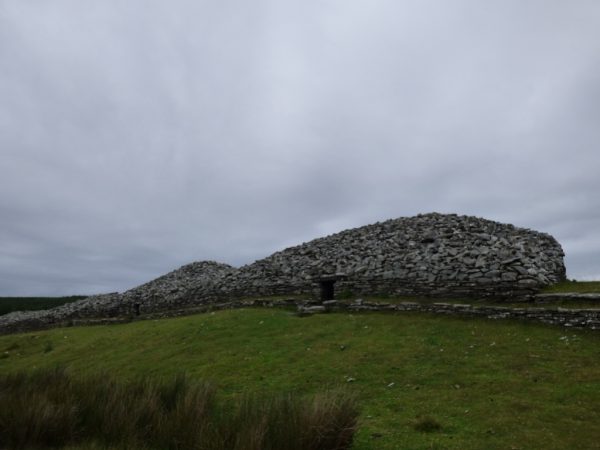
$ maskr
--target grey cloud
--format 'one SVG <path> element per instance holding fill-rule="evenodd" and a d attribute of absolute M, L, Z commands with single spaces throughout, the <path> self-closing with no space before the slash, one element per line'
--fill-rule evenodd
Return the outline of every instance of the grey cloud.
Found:
<path fill-rule="evenodd" d="M 599 143 L 600 7 L 596 2 L 439 1 L 227 2 L 86 2 L 67 0 L 52 2 L 3 0 L 0 9 L 0 295 L 93 293 L 126 289 L 193 260 L 214 259 L 240 266 L 285 246 L 351 227 L 389 218 L 433 211 L 473 214 L 553 233 L 565 246 L 569 275 L 578 278 L 600 276 L 598 176 Z"/>

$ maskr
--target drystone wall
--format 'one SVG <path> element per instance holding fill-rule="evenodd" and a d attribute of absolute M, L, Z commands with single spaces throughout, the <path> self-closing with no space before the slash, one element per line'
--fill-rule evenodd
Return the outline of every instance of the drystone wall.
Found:
<path fill-rule="evenodd" d="M 202 303 L 210 303 L 218 300 L 218 285 L 221 278 L 235 269 L 229 265 L 210 261 L 191 263 L 147 283 L 122 293 L 113 293 L 93 296 L 48 310 L 36 311 L 14 312 L 0 316 L 0 333 L 15 332 L 47 328 L 76 321 L 103 318 L 110 319 L 137 316 L 153 312 L 175 310 L 194 306 L 197 303 L 184 293 L 193 288 L 202 299 Z"/>
<path fill-rule="evenodd" d="M 304 316 L 320 313 L 337 312 L 370 312 L 391 313 L 414 312 L 484 318 L 498 320 L 503 319 L 522 320 L 573 328 L 586 328 L 594 330 L 600 330 L 600 308 L 526 307 L 520 308 L 472 304 L 412 302 L 391 303 L 381 302 L 367 302 L 360 300 L 352 302 L 340 302 L 336 300 L 321 302 L 299 300 L 295 298 L 277 299 L 268 298 L 266 299 L 238 300 L 210 303 L 192 307 L 151 312 L 143 315 L 139 319 L 160 319 L 218 310 L 254 307 L 280 307 L 297 309 L 299 315 Z M 9 327 L 0 327 L 0 333 L 23 332 L 48 328 L 55 326 L 100 325 L 130 322 L 134 317 L 115 317 L 111 318 L 81 317 L 74 316 L 67 321 L 55 314 L 56 321 L 36 321 L 32 319 L 23 321 L 13 321 Z M 544 301 L 543 297 L 538 295 L 535 300 Z M 600 298 L 596 295 L 594 299 L 600 304 Z"/>
<path fill-rule="evenodd" d="M 360 300 L 350 303 L 340 302 L 333 300 L 320 305 L 298 305 L 299 312 L 304 315 L 334 311 L 365 312 L 424 312 L 438 314 L 479 317 L 491 319 L 502 319 L 525 320 L 566 327 L 600 329 L 600 308 L 594 308 L 530 307 L 517 308 L 513 307 L 470 304 L 404 302 L 395 304 L 382 302 L 365 302 Z"/>
<path fill-rule="evenodd" d="M 13 312 L 0 316 L 0 334 L 22 332 L 50 328 L 56 326 L 62 326 L 66 324 L 71 320 L 75 318 L 117 317 L 122 314 L 121 299 L 121 295 L 117 293 L 98 295 L 87 298 L 46 310 L 32 311 L 19 311 Z"/>
<path fill-rule="evenodd" d="M 210 261 L 192 263 L 126 292 L 95 296 L 46 311 L 20 312 L 0 316 L 0 331 L 43 328 L 68 321 L 103 317 L 108 318 L 134 316 L 163 311 L 175 310 L 242 298 L 277 295 L 302 294 L 324 299 L 323 292 L 334 299 L 343 293 L 358 296 L 387 294 L 401 296 L 527 298 L 539 291 L 541 287 L 565 279 L 562 247 L 554 238 L 547 234 L 475 217 L 432 213 L 406 218 L 400 218 L 348 230 L 280 251 L 268 257 L 237 269 L 228 265 Z"/>
<path fill-rule="evenodd" d="M 121 300 L 123 308 L 127 311 L 132 311 L 136 314 L 147 312 L 151 310 L 164 310 L 175 309 L 196 304 L 197 300 L 189 296 L 188 292 L 192 291 L 196 293 L 197 299 L 203 302 L 210 302 L 218 300 L 223 294 L 223 280 L 237 271 L 233 266 L 212 261 L 203 261 L 189 264 L 147 283 L 132 289 L 123 293 Z"/>
<path fill-rule="evenodd" d="M 439 302 L 409 302 L 391 303 L 383 301 L 372 302 L 359 299 L 352 301 L 343 301 L 331 300 L 322 302 L 299 300 L 295 298 L 236 300 L 205 305 L 194 309 L 194 312 L 201 313 L 218 310 L 254 307 L 279 308 L 294 308 L 299 316 L 309 316 L 314 314 L 334 312 L 369 312 L 390 313 L 419 312 L 457 316 L 476 317 L 497 320 L 505 319 L 530 321 L 573 328 L 586 328 L 594 330 L 600 330 L 600 295 L 595 294 L 585 297 L 599 303 L 597 308 L 572 308 L 545 306 L 545 307 L 527 305 L 522 307 L 513 307 L 475 303 L 468 304 Z M 189 310 L 175 310 L 146 315 L 145 319 L 155 319 L 180 316 L 189 314 Z M 535 298 L 535 304 L 543 304 L 546 300 L 543 295 L 537 294 Z M 568 294 L 560 299 L 569 299 Z"/>
<path fill-rule="evenodd" d="M 317 297 L 324 281 L 333 283 L 335 293 L 350 292 L 355 295 L 422 295 L 444 297 L 472 296 L 521 297 L 533 294 L 546 285 L 560 281 L 565 278 L 564 254 L 560 245 L 551 235 L 475 217 L 431 213 L 408 218 L 396 219 L 345 231 L 280 251 L 269 257 L 227 273 L 219 287 L 221 294 L 229 297 L 312 293 Z M 199 297 L 203 293 L 190 290 L 189 295 Z"/>

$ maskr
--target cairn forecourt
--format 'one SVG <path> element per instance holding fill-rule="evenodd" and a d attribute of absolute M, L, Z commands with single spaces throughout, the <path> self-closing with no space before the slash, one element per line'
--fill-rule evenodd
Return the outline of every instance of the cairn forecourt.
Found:
<path fill-rule="evenodd" d="M 124 317 L 187 308 L 243 298 L 264 296 L 303 294 L 326 300 L 343 294 L 357 296 L 380 295 L 448 297 L 492 297 L 498 299 L 526 299 L 545 286 L 565 279 L 564 253 L 559 243 L 548 234 L 471 216 L 431 213 L 411 217 L 394 219 L 348 230 L 280 251 L 268 257 L 239 268 L 211 261 L 194 262 L 129 291 L 95 296 L 45 311 L 11 313 L 0 317 L 0 331 L 22 330 L 45 327 L 75 319 L 90 318 Z"/>

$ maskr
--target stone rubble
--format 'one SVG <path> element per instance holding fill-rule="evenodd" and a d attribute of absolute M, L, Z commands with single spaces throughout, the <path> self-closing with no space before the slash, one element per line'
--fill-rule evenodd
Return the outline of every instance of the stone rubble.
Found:
<path fill-rule="evenodd" d="M 354 295 L 421 295 L 443 297 L 475 296 L 480 297 L 520 297 L 536 294 L 543 286 L 564 280 L 566 272 L 563 260 L 564 253 L 559 243 L 550 235 L 474 217 L 431 213 L 408 218 L 396 219 L 345 231 L 280 251 L 266 258 L 225 274 L 219 287 L 219 297 L 235 298 L 243 296 L 283 295 L 309 293 L 318 296 L 321 280 L 334 280 L 336 293 L 348 292 Z M 199 298 L 205 293 L 188 291 L 189 296 Z"/>
<path fill-rule="evenodd" d="M 565 279 L 564 253 L 559 243 L 551 235 L 475 217 L 432 213 L 411 217 L 394 219 L 348 230 L 282 250 L 268 257 L 239 268 L 211 261 L 191 263 L 154 280 L 125 292 L 99 295 L 44 311 L 15 312 L 0 317 L 0 333 L 38 329 L 76 321 L 123 318 L 186 309 L 225 302 L 234 302 L 242 298 L 281 295 L 309 295 L 319 299 L 324 283 L 331 283 L 336 297 L 342 295 L 365 296 L 388 295 L 397 296 L 464 297 L 511 299 L 529 299 L 544 286 Z"/>

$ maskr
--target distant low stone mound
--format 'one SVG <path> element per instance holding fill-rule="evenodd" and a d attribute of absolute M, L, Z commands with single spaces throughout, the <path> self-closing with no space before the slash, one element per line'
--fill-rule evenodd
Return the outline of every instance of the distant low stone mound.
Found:
<path fill-rule="evenodd" d="M 0 330 L 30 322 L 38 324 L 58 322 L 81 317 L 117 317 L 183 308 L 243 297 L 278 295 L 305 294 L 324 300 L 333 299 L 340 295 L 409 295 L 447 297 L 485 297 L 504 298 L 525 297 L 539 291 L 544 286 L 565 279 L 564 253 L 559 243 L 551 235 L 471 216 L 431 213 L 405 218 L 400 218 L 348 230 L 282 250 L 268 257 L 237 269 L 225 264 L 209 261 L 191 263 L 154 280 L 123 293 L 97 296 L 42 312 L 13 313 L 0 317 Z"/>
<path fill-rule="evenodd" d="M 47 310 L 15 312 L 0 316 L 0 332 L 15 332 L 46 328 L 74 320 L 104 318 L 109 319 L 139 315 L 147 312 L 164 311 L 192 306 L 185 294 L 192 289 L 202 295 L 204 302 L 214 300 L 215 286 L 224 275 L 235 270 L 232 266 L 212 261 L 201 261 L 185 265 L 156 279 L 127 291 L 123 293 L 113 293 L 91 296 L 85 299 Z"/>
<path fill-rule="evenodd" d="M 190 263 L 149 282 L 127 291 L 122 294 L 122 300 L 139 308 L 143 305 L 152 305 L 153 309 L 169 309 L 175 307 L 179 307 L 189 291 L 193 290 L 199 297 L 212 300 L 219 290 L 218 286 L 222 279 L 231 274 L 237 272 L 235 268 L 229 265 L 212 261 L 202 261 Z"/>

